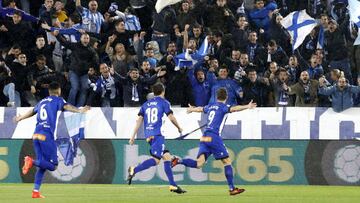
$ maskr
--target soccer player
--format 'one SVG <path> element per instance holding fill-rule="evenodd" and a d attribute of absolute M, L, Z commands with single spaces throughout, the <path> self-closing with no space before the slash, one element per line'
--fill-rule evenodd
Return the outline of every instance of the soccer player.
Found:
<path fill-rule="evenodd" d="M 36 159 L 33 159 L 29 156 L 25 156 L 24 160 L 24 164 L 22 170 L 22 172 L 25 176 L 34 164 L 38 169 L 35 176 L 34 187 L 32 194 L 32 198 L 44 198 L 39 191 L 42 181 L 44 175 L 46 170 L 53 171 L 55 170 L 58 164 L 57 155 L 57 149 L 56 144 L 54 140 L 54 133 L 56 126 L 57 115 L 58 111 L 68 110 L 72 112 L 83 113 L 89 110 L 89 106 L 79 109 L 69 104 L 61 97 L 61 89 L 59 84 L 55 82 L 51 82 L 48 89 L 50 96 L 47 97 L 41 100 L 36 106 L 26 113 L 22 115 L 15 116 L 14 119 L 15 122 L 20 122 L 20 121 L 31 117 L 37 113 L 37 121 L 35 131 L 32 138 L 35 151 L 36 155 Z"/>
<path fill-rule="evenodd" d="M 221 160 L 224 165 L 224 169 L 226 178 L 229 186 L 229 191 L 230 195 L 236 195 L 241 193 L 245 191 L 245 189 L 236 188 L 233 183 L 233 172 L 231 164 L 231 160 L 229 156 L 228 152 L 221 138 L 221 132 L 227 116 L 227 113 L 235 112 L 256 107 L 256 104 L 251 102 L 246 105 L 239 105 L 230 107 L 230 106 L 225 104 L 227 97 L 227 92 L 225 88 L 219 88 L 216 93 L 217 101 L 204 107 L 196 107 L 190 106 L 187 110 L 188 113 L 195 112 L 203 112 L 208 114 L 207 121 L 207 125 L 205 131 L 203 135 L 200 139 L 199 147 L 199 151 L 197 156 L 197 160 L 189 159 L 180 159 L 176 157 L 172 159 L 172 167 L 176 166 L 177 164 L 181 164 L 187 167 L 196 168 L 201 168 L 204 164 L 209 156 L 213 154 L 216 160 Z"/>
<path fill-rule="evenodd" d="M 146 160 L 139 165 L 135 167 L 130 166 L 128 170 L 128 177 L 127 181 L 130 186 L 132 179 L 136 174 L 153 166 L 157 166 L 162 158 L 164 161 L 164 169 L 167 176 L 170 184 L 169 188 L 171 192 L 174 192 L 180 194 L 187 192 L 182 189 L 175 183 L 171 167 L 171 156 L 168 150 L 165 150 L 165 137 L 161 134 L 162 118 L 165 113 L 170 120 L 177 128 L 181 134 L 182 130 L 179 125 L 170 108 L 170 103 L 164 98 L 165 90 L 163 84 L 159 83 L 153 85 L 152 89 L 155 97 L 145 102 L 142 106 L 138 114 L 138 118 L 134 130 L 133 134 L 129 141 L 130 146 L 134 144 L 135 135 L 137 134 L 138 130 L 144 121 L 144 133 L 146 140 L 150 145 L 150 153 L 152 158 Z"/>

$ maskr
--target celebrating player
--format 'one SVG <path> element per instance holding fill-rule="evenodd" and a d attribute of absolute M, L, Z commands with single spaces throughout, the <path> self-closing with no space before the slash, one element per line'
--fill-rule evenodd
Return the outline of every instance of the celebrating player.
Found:
<path fill-rule="evenodd" d="M 56 144 L 54 140 L 54 132 L 56 127 L 57 115 L 58 111 L 68 110 L 72 112 L 83 113 L 89 110 L 89 107 L 85 107 L 81 109 L 79 109 L 69 104 L 61 97 L 61 89 L 59 84 L 53 81 L 49 86 L 48 90 L 50 96 L 41 100 L 37 105 L 25 114 L 14 117 L 14 121 L 18 122 L 33 116 L 33 115 L 37 114 L 37 121 L 35 131 L 33 135 L 33 145 L 35 150 L 36 156 L 35 160 L 28 156 L 24 157 L 24 165 L 22 169 L 22 172 L 25 176 L 34 164 L 38 169 L 35 176 L 34 187 L 32 194 L 32 198 L 44 198 L 39 191 L 42 181 L 44 175 L 46 170 L 53 171 L 55 170 L 58 164 L 57 153 L 57 149 Z"/>
<path fill-rule="evenodd" d="M 221 160 L 224 165 L 224 169 L 226 178 L 229 186 L 230 192 L 229 190 L 230 195 L 236 195 L 241 193 L 245 191 L 245 189 L 236 188 L 233 183 L 233 172 L 231 164 L 231 160 L 229 156 L 228 152 L 220 136 L 223 127 L 226 120 L 227 113 L 235 112 L 256 107 L 256 104 L 251 102 L 247 105 L 230 106 L 225 104 L 227 97 L 227 92 L 225 88 L 220 88 L 216 93 L 217 98 L 217 102 L 208 105 L 204 107 L 196 107 L 190 106 L 187 110 L 188 113 L 195 112 L 203 112 L 208 114 L 207 125 L 205 131 L 203 135 L 200 139 L 199 150 L 197 157 L 197 160 L 189 159 L 180 159 L 176 157 L 172 160 L 172 167 L 176 166 L 177 164 L 181 164 L 187 167 L 196 168 L 201 168 L 204 164 L 209 156 L 213 154 L 216 160 Z"/>
<path fill-rule="evenodd" d="M 169 181 L 170 186 L 169 187 L 170 191 L 180 194 L 187 192 L 183 190 L 175 183 L 171 167 L 171 156 L 168 150 L 165 150 L 165 144 L 164 146 L 165 139 L 160 130 L 162 125 L 162 118 L 165 113 L 170 120 L 177 128 L 181 134 L 182 130 L 179 125 L 170 108 L 170 103 L 164 98 L 165 92 L 164 86 L 160 83 L 156 83 L 152 88 L 155 97 L 149 100 L 143 104 L 138 114 L 138 118 L 136 124 L 133 134 L 129 141 L 130 146 L 134 144 L 135 135 L 137 134 L 138 130 L 144 121 L 144 134 L 147 141 L 151 145 L 150 153 L 152 158 L 146 160 L 139 165 L 135 167 L 129 167 L 128 172 L 128 183 L 130 186 L 132 179 L 136 173 L 157 165 L 162 158 L 164 161 L 164 169 Z"/>

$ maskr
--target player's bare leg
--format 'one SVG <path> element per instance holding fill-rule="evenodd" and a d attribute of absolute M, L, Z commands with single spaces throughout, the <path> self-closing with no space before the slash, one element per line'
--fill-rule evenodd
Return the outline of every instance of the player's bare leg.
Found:
<path fill-rule="evenodd" d="M 230 158 L 223 158 L 225 159 L 221 159 L 222 163 L 224 164 L 224 168 L 225 174 L 229 187 L 229 194 L 232 195 L 236 195 L 244 192 L 246 190 L 244 189 L 238 188 L 234 186 L 233 181 L 233 170 L 231 165 L 231 161 L 232 162 Z"/>

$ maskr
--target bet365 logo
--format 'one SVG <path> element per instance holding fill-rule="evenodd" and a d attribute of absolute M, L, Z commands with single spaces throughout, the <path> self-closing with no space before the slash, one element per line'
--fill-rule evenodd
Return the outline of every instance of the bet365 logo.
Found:
<path fill-rule="evenodd" d="M 257 182 L 280 183 L 289 181 L 294 177 L 295 171 L 292 161 L 293 160 L 293 149 L 288 147 L 247 147 L 235 153 L 233 149 L 227 148 L 231 159 L 233 160 L 232 164 L 234 169 L 235 177 L 243 181 L 256 183 Z M 202 182 L 208 181 L 215 182 L 221 182 L 226 181 L 223 164 L 219 161 L 210 159 L 203 169 L 186 168 L 182 165 L 178 165 L 173 168 L 174 176 L 175 181 L 185 181 Z M 124 145 L 124 159 L 125 169 L 131 166 L 135 166 L 145 160 L 151 158 L 149 155 L 139 155 L 139 145 Z M 152 180 L 157 176 L 160 180 L 167 181 L 167 175 L 164 173 L 163 164 L 159 164 L 157 167 L 153 167 L 137 174 L 133 180 L 142 181 L 144 182 Z M 187 151 L 187 155 L 185 155 L 181 158 L 190 158 L 194 159 L 197 156 L 198 148 L 192 148 Z M 124 170 L 123 178 L 126 178 L 127 174 L 127 170 Z"/>
<path fill-rule="evenodd" d="M 9 166 L 7 162 L 3 160 L 1 160 L 1 156 L 5 156 L 8 155 L 8 147 L 0 147 L 0 180 L 2 180 L 6 178 L 9 174 Z"/>

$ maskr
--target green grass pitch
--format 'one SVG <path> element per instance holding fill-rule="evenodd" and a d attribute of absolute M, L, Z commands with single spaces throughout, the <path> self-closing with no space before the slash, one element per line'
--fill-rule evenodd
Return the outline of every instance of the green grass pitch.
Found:
<path fill-rule="evenodd" d="M 246 192 L 236 196 L 229 196 L 227 190 L 227 186 L 223 185 L 209 186 L 211 185 L 187 185 L 182 187 L 189 192 L 182 195 L 170 193 L 167 186 L 163 185 L 127 185 L 69 184 L 43 184 L 41 191 L 46 199 L 31 199 L 32 184 L 0 184 L 0 203 L 7 203 L 40 202 L 63 203 L 99 202 L 104 203 L 108 202 L 127 203 L 137 203 L 144 202 L 149 203 L 153 202 L 158 203 L 207 203 L 214 202 L 218 203 L 237 202 L 241 203 L 245 202 L 258 203 L 278 203 L 283 202 L 290 203 L 295 202 L 308 203 L 312 202 L 317 203 L 345 203 L 349 202 L 354 203 L 360 201 L 360 187 L 340 186 L 249 186 L 245 186 Z"/>

